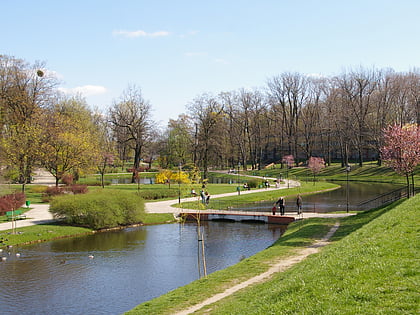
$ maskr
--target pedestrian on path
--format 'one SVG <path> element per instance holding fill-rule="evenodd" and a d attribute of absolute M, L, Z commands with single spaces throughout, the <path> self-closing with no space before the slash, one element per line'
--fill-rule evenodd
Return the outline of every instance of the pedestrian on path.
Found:
<path fill-rule="evenodd" d="M 279 205 L 280 214 L 282 217 L 285 213 L 285 203 L 284 198 L 283 196 L 279 198 L 275 204 L 275 206 Z"/>

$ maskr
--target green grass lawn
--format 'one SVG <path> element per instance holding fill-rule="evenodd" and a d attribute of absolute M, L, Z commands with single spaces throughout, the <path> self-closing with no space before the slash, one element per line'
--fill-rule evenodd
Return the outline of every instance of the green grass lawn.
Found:
<path fill-rule="evenodd" d="M 365 162 L 361 168 L 356 164 L 351 164 L 351 170 L 349 173 L 349 180 L 354 181 L 372 181 L 396 183 L 405 185 L 406 181 L 405 177 L 398 174 L 390 168 L 386 166 L 379 166 L 374 162 Z M 344 167 L 341 167 L 341 163 L 335 163 L 321 170 L 319 174 L 316 175 L 316 180 L 339 180 L 343 181 L 347 179 L 347 174 Z M 289 179 L 296 179 L 304 181 L 313 181 L 313 175 L 309 169 L 305 167 L 293 167 L 288 172 Z M 287 173 L 285 168 L 281 169 L 280 165 L 276 165 L 276 168 L 271 168 L 258 171 L 248 171 L 247 174 L 256 174 L 260 176 L 278 177 L 281 173 L 284 179 Z M 420 186 L 420 164 L 416 169 L 414 173 L 415 182 Z"/>
<path fill-rule="evenodd" d="M 261 201 L 267 201 L 272 200 L 273 202 L 277 201 L 280 196 L 291 196 L 299 194 L 305 194 L 318 192 L 323 190 L 339 188 L 341 186 L 331 183 L 324 182 L 308 183 L 303 182 L 300 187 L 277 190 L 272 190 L 268 189 L 265 191 L 256 193 L 244 194 L 226 197 L 217 198 L 210 198 L 210 202 L 207 207 L 211 209 L 225 210 L 229 207 L 234 206 L 238 206 L 242 204 L 251 203 Z M 204 209 L 202 203 L 198 201 L 192 202 L 184 202 L 179 205 L 179 207 L 189 209 Z M 216 194 L 211 186 L 208 189 L 211 195 Z"/>
<path fill-rule="evenodd" d="M 420 248 L 418 223 L 420 222 L 420 195 L 403 202 L 398 202 L 383 208 L 375 209 L 350 217 L 341 219 L 341 225 L 333 238 L 333 243 L 285 272 L 278 273 L 270 280 L 243 290 L 195 313 L 196 314 L 418 314 L 420 302 L 419 286 L 420 282 Z M 195 304 L 215 294 L 222 292 L 228 287 L 267 270 L 270 262 L 290 256 L 296 248 L 306 246 L 327 231 L 334 222 L 329 219 L 307 219 L 302 222 L 293 223 L 282 237 L 271 247 L 233 266 L 209 275 L 207 279 L 198 280 L 138 306 L 127 314 L 171 314 Z"/>
<path fill-rule="evenodd" d="M 0 246 L 24 244 L 39 241 L 47 241 L 60 238 L 66 237 L 83 235 L 92 233 L 94 231 L 92 229 L 70 226 L 59 224 L 41 224 L 32 226 L 17 228 L 16 230 L 17 234 L 12 234 L 12 230 L 0 231 L 0 239 L 2 242 Z"/>

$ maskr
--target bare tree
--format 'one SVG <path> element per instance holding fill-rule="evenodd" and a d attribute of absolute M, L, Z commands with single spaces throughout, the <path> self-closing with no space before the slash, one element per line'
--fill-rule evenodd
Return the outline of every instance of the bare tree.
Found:
<path fill-rule="evenodd" d="M 281 75 L 275 77 L 268 81 L 269 95 L 272 106 L 281 117 L 280 119 L 282 128 L 285 132 L 286 139 L 288 146 L 288 153 L 297 156 L 298 140 L 298 127 L 302 106 L 305 104 L 307 96 L 307 81 L 306 77 L 298 73 L 284 73 Z"/>
<path fill-rule="evenodd" d="M 216 132 L 221 123 L 225 116 L 224 108 L 220 102 L 218 102 L 216 98 L 207 94 L 203 94 L 197 98 L 188 106 L 191 116 L 197 127 L 197 143 L 198 153 L 200 157 L 199 162 L 203 169 L 203 179 L 207 179 L 210 159 L 211 154 L 215 153 L 216 144 L 219 142 L 217 137 L 221 134 Z"/>
<path fill-rule="evenodd" d="M 135 86 L 129 86 L 123 93 L 119 101 L 114 103 L 110 109 L 109 116 L 110 121 L 113 126 L 113 130 L 116 135 L 118 135 L 123 143 L 128 144 L 134 153 L 133 171 L 132 178 L 132 183 L 135 183 L 137 172 L 139 168 L 141 159 L 142 151 L 144 147 L 148 142 L 151 129 L 151 122 L 150 118 L 151 114 L 151 105 L 143 97 L 140 89 Z"/>

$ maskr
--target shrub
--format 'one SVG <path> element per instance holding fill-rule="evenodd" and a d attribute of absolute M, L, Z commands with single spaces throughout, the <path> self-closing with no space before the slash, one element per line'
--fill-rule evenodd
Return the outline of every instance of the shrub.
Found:
<path fill-rule="evenodd" d="M 72 185 L 73 183 L 73 175 L 68 173 L 67 173 L 62 176 L 61 181 L 64 185 Z"/>
<path fill-rule="evenodd" d="M 254 179 L 249 181 L 248 182 L 248 186 L 251 188 L 257 188 L 259 184 L 259 180 Z"/>
<path fill-rule="evenodd" d="M 86 226 L 95 229 L 109 228 L 118 226 L 122 226 L 142 222 L 145 216 L 143 199 L 137 193 L 133 192 L 117 190 L 105 190 L 81 195 L 72 195 L 58 196 L 53 199 L 50 205 L 50 210 L 55 217 L 64 218 L 66 223 L 74 225 Z"/>
<path fill-rule="evenodd" d="M 70 192 L 74 194 L 84 194 L 88 192 L 88 188 L 87 185 L 72 185 L 70 186 L 62 188 L 67 192 Z"/>
<path fill-rule="evenodd" d="M 49 186 L 37 185 L 32 185 L 27 188 L 29 189 L 31 193 L 45 193 L 48 187 Z"/>
<path fill-rule="evenodd" d="M 139 193 L 142 198 L 146 200 L 153 200 L 167 198 L 174 198 L 178 197 L 178 190 L 176 189 L 162 188 L 162 189 L 142 190 L 141 189 Z"/>
<path fill-rule="evenodd" d="M 0 197 L 0 215 L 4 215 L 7 211 L 10 211 L 14 209 L 17 209 L 24 205 L 26 198 L 26 197 L 24 193 L 12 193 L 14 194 L 10 194 Z"/>

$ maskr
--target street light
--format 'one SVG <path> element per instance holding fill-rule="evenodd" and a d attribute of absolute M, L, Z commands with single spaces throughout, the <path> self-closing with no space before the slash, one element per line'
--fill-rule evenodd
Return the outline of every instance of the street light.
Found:
<path fill-rule="evenodd" d="M 241 163 L 239 161 L 238 163 L 238 174 L 237 172 L 238 180 L 238 185 L 237 187 L 238 195 L 240 195 L 240 188 L 239 179 L 240 173 L 239 175 Z"/>
<path fill-rule="evenodd" d="M 180 189 L 181 173 L 181 163 L 179 163 L 178 178 L 178 198 L 179 204 L 181 203 L 180 200 L 181 193 Z"/>
<path fill-rule="evenodd" d="M 351 170 L 350 164 L 349 166 L 347 163 L 346 168 L 346 199 L 346 208 L 347 214 L 349 211 L 349 173 Z"/>

